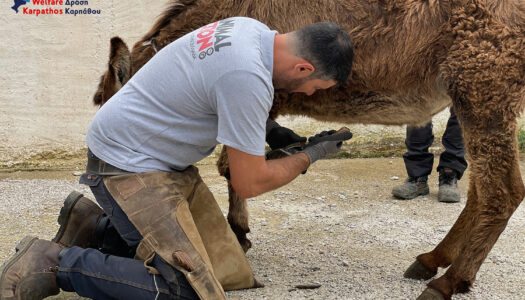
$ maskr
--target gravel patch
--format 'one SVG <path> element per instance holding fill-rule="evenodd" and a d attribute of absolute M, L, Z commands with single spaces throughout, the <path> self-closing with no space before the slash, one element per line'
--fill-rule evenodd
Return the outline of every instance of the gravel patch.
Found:
<path fill-rule="evenodd" d="M 402 183 L 392 177 L 405 178 L 405 173 L 402 158 L 379 159 L 326 160 L 315 164 L 308 172 L 283 188 L 249 200 L 251 239 L 253 246 L 247 255 L 257 277 L 266 284 L 264 288 L 231 292 L 227 293 L 229 299 L 414 299 L 426 288 L 426 282 L 404 279 L 402 274 L 418 254 L 432 249 L 444 237 L 463 208 L 465 201 L 455 204 L 437 203 L 437 175 L 430 176 L 431 194 L 408 201 L 394 200 L 390 193 L 393 186 Z M 0 214 L 2 221 L 0 242 L 0 256 L 4 262 L 11 254 L 18 240 L 29 234 L 48 239 L 53 237 L 57 229 L 56 218 L 64 198 L 73 190 L 78 190 L 93 198 L 87 188 L 76 184 L 77 177 L 71 175 L 69 179 L 62 180 L 46 179 L 0 179 Z M 525 209 L 519 207 L 478 273 L 472 293 L 456 296 L 452 299 L 525 299 L 525 295 L 522 289 L 525 285 L 525 245 L 522 241 L 525 234 Z M 212 162 L 199 166 L 202 176 L 216 197 L 225 214 L 227 210 L 227 189 L 224 179 L 219 178 Z M 82 299 L 70 293 L 63 293 L 53 299 Z M 464 197 L 468 184 L 468 178 L 458 182 Z"/>

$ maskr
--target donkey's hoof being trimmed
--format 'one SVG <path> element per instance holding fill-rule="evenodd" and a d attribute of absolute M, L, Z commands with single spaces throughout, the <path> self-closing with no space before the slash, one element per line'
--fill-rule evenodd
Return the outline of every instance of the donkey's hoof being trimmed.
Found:
<path fill-rule="evenodd" d="M 431 288 L 427 288 L 416 300 L 445 300 L 445 298 L 440 292 L 435 289 Z"/>
<path fill-rule="evenodd" d="M 437 270 L 431 270 L 429 269 L 417 260 L 404 272 L 404 277 L 407 278 L 418 280 L 426 280 L 430 279 L 437 274 Z"/>

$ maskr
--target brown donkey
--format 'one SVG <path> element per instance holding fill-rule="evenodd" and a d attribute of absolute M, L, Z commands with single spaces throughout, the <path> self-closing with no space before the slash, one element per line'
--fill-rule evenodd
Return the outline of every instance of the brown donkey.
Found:
<path fill-rule="evenodd" d="M 462 125 L 470 166 L 470 184 L 466 206 L 456 222 L 444 239 L 433 251 L 419 255 L 406 272 L 405 277 L 420 279 L 430 279 L 437 273 L 438 267 L 450 267 L 443 276 L 431 281 L 419 299 L 450 299 L 452 294 L 467 292 L 472 284 L 481 265 L 525 195 L 518 164 L 517 119 L 525 105 L 525 2 L 521 0 L 322 0 L 175 0 L 149 32 L 130 51 L 120 38 L 112 38 L 109 69 L 102 78 L 94 100 L 95 104 L 102 105 L 143 65 L 160 49 L 179 37 L 213 21 L 233 16 L 246 16 L 258 19 L 281 32 L 287 32 L 316 21 L 332 21 L 338 23 L 350 33 L 355 45 L 355 58 L 352 74 L 344 87 L 321 91 L 311 96 L 281 94 L 276 96 L 271 116 L 275 117 L 281 114 L 301 114 L 320 120 L 354 123 L 400 125 L 404 124 L 415 125 L 426 123 L 435 114 L 452 104 Z M 246 201 L 238 197 L 229 184 L 230 198 L 229 221 L 244 248 L 251 247 L 245 235 L 249 231 Z M 227 174 L 227 160 L 223 152 L 218 164 L 221 175 Z"/>

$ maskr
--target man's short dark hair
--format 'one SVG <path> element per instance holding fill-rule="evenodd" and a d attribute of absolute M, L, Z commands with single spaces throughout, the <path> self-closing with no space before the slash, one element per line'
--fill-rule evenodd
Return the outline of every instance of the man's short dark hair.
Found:
<path fill-rule="evenodd" d="M 312 76 L 315 78 L 326 80 L 332 79 L 338 82 L 338 84 L 344 84 L 349 76 L 351 70 L 353 59 L 353 44 L 347 32 L 342 29 L 339 25 L 331 22 L 319 22 L 307 26 L 297 30 L 294 32 L 297 43 L 295 48 L 296 55 L 308 61 L 314 66 L 316 70 Z"/>

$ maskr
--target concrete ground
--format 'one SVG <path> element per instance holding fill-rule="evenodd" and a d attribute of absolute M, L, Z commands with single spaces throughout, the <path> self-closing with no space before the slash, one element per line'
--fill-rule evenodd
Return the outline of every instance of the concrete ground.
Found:
<path fill-rule="evenodd" d="M 323 160 L 312 166 L 306 175 L 302 175 L 290 184 L 280 189 L 249 200 L 252 248 L 247 254 L 257 277 L 266 284 L 264 288 L 226 293 L 229 299 L 415 299 L 425 288 L 426 282 L 404 279 L 402 274 L 418 254 L 431 250 L 446 234 L 464 206 L 468 175 L 459 183 L 463 198 L 459 204 L 445 204 L 437 202 L 437 176 L 433 173 L 430 179 L 430 195 L 407 201 L 394 200 L 390 193 L 393 186 L 401 183 L 405 176 L 404 166 L 401 158 Z M 53 237 L 57 229 L 56 218 L 63 200 L 71 190 L 79 190 L 93 198 L 86 188 L 77 184 L 78 177 L 73 176 L 71 171 L 55 172 L 28 172 L 0 173 L 0 216 L 2 220 L 0 231 L 0 260 L 4 261 L 13 254 L 15 243 L 27 234 L 49 239 Z M 522 205 L 516 212 L 481 268 L 471 293 L 454 297 L 454 299 L 525 299 L 525 245 L 522 241 L 525 234 L 525 211 Z M 224 179 L 218 177 L 213 160 L 206 160 L 199 165 L 202 175 L 225 212 L 227 208 L 227 189 Z M 295 289 L 300 284 L 319 284 L 319 288 L 309 290 Z M 73 294 L 63 293 L 53 299 L 81 299 Z M 525 161 L 521 161 L 523 175 Z"/>

